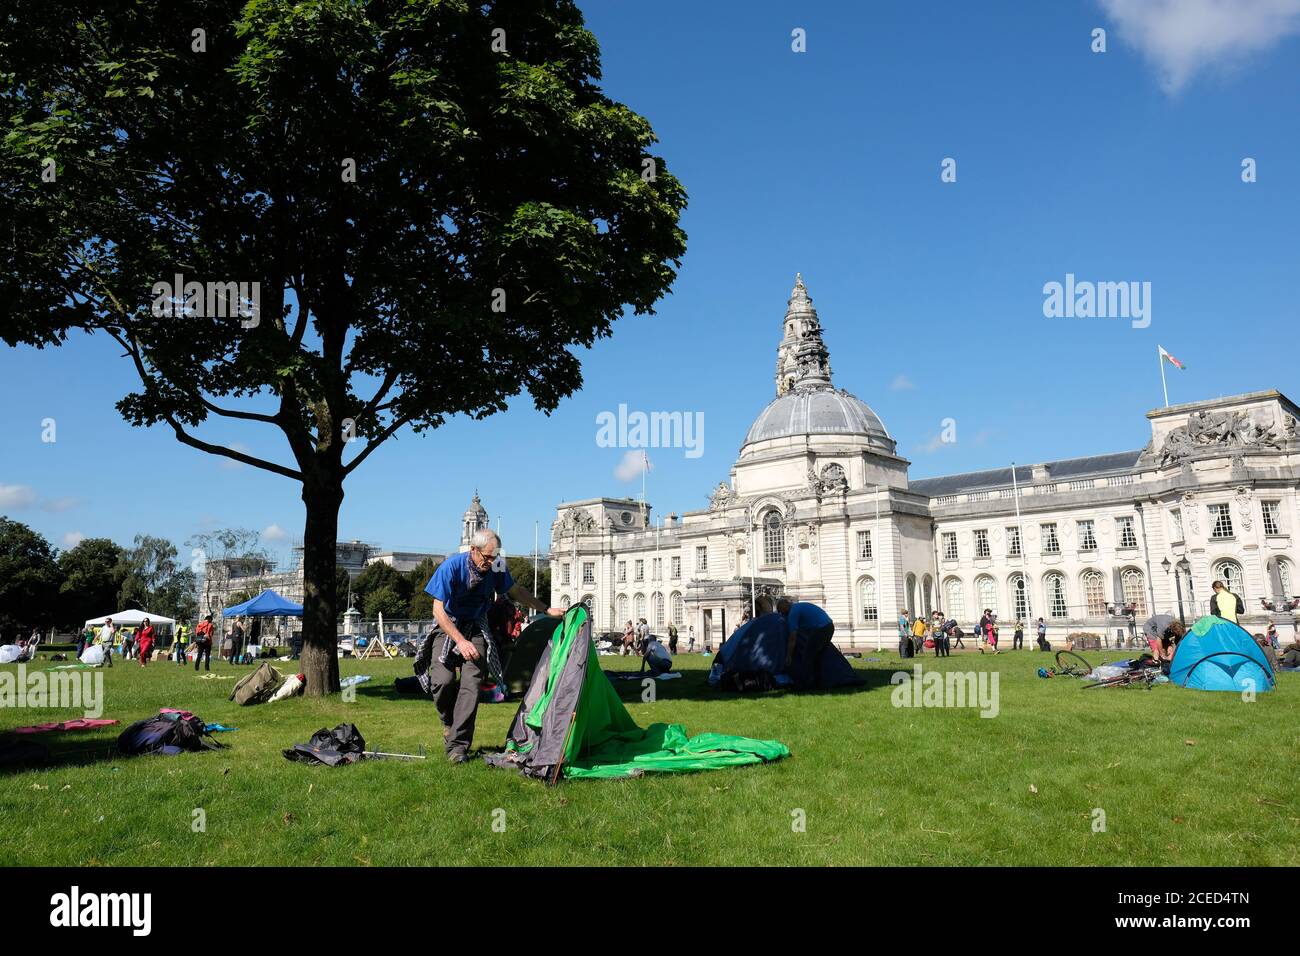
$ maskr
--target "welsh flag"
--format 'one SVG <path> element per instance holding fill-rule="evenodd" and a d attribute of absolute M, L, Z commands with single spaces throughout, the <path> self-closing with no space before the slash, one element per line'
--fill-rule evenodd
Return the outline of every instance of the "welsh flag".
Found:
<path fill-rule="evenodd" d="M 1159 352 L 1161 357 L 1180 370 L 1185 370 L 1187 366 L 1163 348 L 1163 346 L 1159 346 Z"/>

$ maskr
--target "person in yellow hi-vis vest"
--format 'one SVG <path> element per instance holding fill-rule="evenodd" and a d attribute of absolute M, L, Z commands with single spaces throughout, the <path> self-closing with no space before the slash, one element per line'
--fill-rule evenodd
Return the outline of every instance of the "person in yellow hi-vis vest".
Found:
<path fill-rule="evenodd" d="M 1210 606 L 1210 613 L 1213 615 L 1238 624 L 1238 615 L 1246 613 L 1242 598 L 1227 588 L 1221 580 L 1216 580 L 1211 584 L 1214 594 Z"/>

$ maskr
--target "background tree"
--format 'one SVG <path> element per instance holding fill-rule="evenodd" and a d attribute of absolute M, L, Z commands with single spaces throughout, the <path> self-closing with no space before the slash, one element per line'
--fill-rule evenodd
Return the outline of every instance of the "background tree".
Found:
<path fill-rule="evenodd" d="M 424 590 L 441 562 L 430 557 L 422 560 L 416 567 L 406 574 L 410 597 L 407 610 L 407 618 L 414 620 L 428 620 L 433 618 L 432 599 Z"/>
<path fill-rule="evenodd" d="M 336 565 L 335 572 L 335 605 L 339 616 L 349 607 L 349 596 L 353 595 L 352 584 L 352 579 L 347 569 Z"/>
<path fill-rule="evenodd" d="M 507 566 L 512 578 L 518 583 L 549 604 L 550 600 L 550 569 L 539 562 L 539 573 L 534 581 L 534 565 L 531 556 L 520 556 L 510 556 L 506 558 Z"/>
<path fill-rule="evenodd" d="M 406 607 L 411 595 L 411 586 L 406 576 L 388 564 L 381 562 L 375 562 L 366 566 L 353 582 L 353 590 L 357 597 L 357 606 L 368 619 L 375 615 L 370 609 L 369 597 L 381 589 L 387 589 L 401 601 L 402 610 L 397 613 L 398 617 L 404 616 Z M 389 611 L 385 610 L 385 617 L 390 616 Z"/>
<path fill-rule="evenodd" d="M 0 293 L 8 308 L 0 335 L 10 345 L 58 346 L 75 330 L 106 333 L 122 348 L 141 385 L 116 406 L 134 426 L 163 425 L 189 446 L 298 481 L 305 509 L 303 659 L 307 695 L 337 690 L 335 542 L 345 479 L 400 428 L 425 431 L 457 413 L 479 418 L 501 411 L 524 389 L 545 412 L 582 385 L 576 346 L 590 347 L 626 310 L 645 314 L 669 290 L 686 243 L 678 222 L 686 195 L 650 148 L 656 139 L 648 121 L 600 92 L 599 48 L 572 0 L 405 1 L 297 0 L 126 2 L 8 0 L 0 26 L 0 229 L 6 239 Z M 273 430 L 287 442 L 289 462 L 271 461 L 201 437 L 197 430 L 212 415 Z M 168 288 L 175 274 L 213 287 Z"/>
<path fill-rule="evenodd" d="M 32 627 L 48 628 L 55 620 L 55 601 L 59 592 L 60 576 L 54 550 L 45 538 L 25 524 L 0 516 L 0 638 L 11 640 L 19 637 L 26 638 Z"/>
<path fill-rule="evenodd" d="M 367 619 L 376 619 L 381 612 L 387 620 L 399 620 L 405 618 L 409 605 L 409 597 L 403 595 L 390 584 L 384 584 L 370 591 L 365 599 L 363 616 Z"/>
<path fill-rule="evenodd" d="M 121 563 L 122 583 L 119 593 L 120 609 L 136 609 L 161 613 L 158 609 L 150 606 L 181 569 L 177 563 L 178 551 L 170 541 L 156 536 L 137 534 L 134 539 L 133 547 L 124 550 Z"/>
<path fill-rule="evenodd" d="M 123 549 L 108 538 L 87 538 L 58 556 L 58 567 L 61 580 L 57 605 L 57 624 L 63 627 L 80 629 L 85 620 L 114 612 L 121 609 L 118 604 L 124 570 L 122 563 Z"/>
<path fill-rule="evenodd" d="M 232 572 L 243 575 L 251 571 L 255 573 L 270 566 L 270 555 L 262 545 L 259 531 L 243 528 L 226 528 L 195 534 L 184 542 L 189 550 L 190 567 L 197 575 L 198 602 L 205 612 L 220 603 L 228 606 L 232 603 L 219 600 L 221 591 L 228 586 Z"/>

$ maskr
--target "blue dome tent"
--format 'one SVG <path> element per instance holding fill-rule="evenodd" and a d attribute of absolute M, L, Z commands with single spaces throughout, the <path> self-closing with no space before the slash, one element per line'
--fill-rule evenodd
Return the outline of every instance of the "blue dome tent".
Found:
<path fill-rule="evenodd" d="M 1170 670 L 1170 680 L 1179 686 L 1202 690 L 1240 692 L 1251 690 L 1259 692 L 1274 689 L 1275 677 L 1264 653 L 1247 631 L 1239 625 L 1221 618 L 1206 615 L 1198 620 L 1179 643 Z"/>
<path fill-rule="evenodd" d="M 250 600 L 223 610 L 223 615 L 227 617 L 248 616 L 303 617 L 303 606 L 287 600 L 276 592 L 268 589 Z"/>

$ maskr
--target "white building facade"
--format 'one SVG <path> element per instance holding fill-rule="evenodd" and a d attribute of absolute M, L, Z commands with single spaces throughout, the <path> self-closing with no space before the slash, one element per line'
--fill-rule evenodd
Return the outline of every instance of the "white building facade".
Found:
<path fill-rule="evenodd" d="M 594 498 L 561 503 L 552 530 L 552 604 L 589 603 L 598 631 L 621 631 L 626 621 L 645 618 L 658 633 L 671 623 L 717 645 L 761 599 L 783 594 L 822 605 L 835 621 L 838 645 L 865 648 L 896 643 L 898 613 L 942 611 L 968 627 L 987 607 L 1000 615 L 1005 642 L 1012 622 L 1044 620 L 1053 638 L 1077 632 L 1109 636 L 1126 627 L 1125 605 L 1139 621 L 1156 612 L 1193 619 L 1207 610 L 1212 580 L 1224 580 L 1246 601 L 1248 629 L 1261 632 L 1271 620 L 1286 637 L 1296 629 L 1286 603 L 1297 594 L 1295 533 L 1300 514 L 1300 409 L 1278 391 L 1265 391 L 1149 411 L 1152 439 L 1139 450 L 912 481 L 887 427 L 865 403 L 834 385 L 819 318 L 801 278 L 796 278 L 777 351 L 775 397 L 755 418 L 727 480 L 713 489 L 708 509 L 670 515 L 656 526 L 649 506 L 628 498 Z"/>

